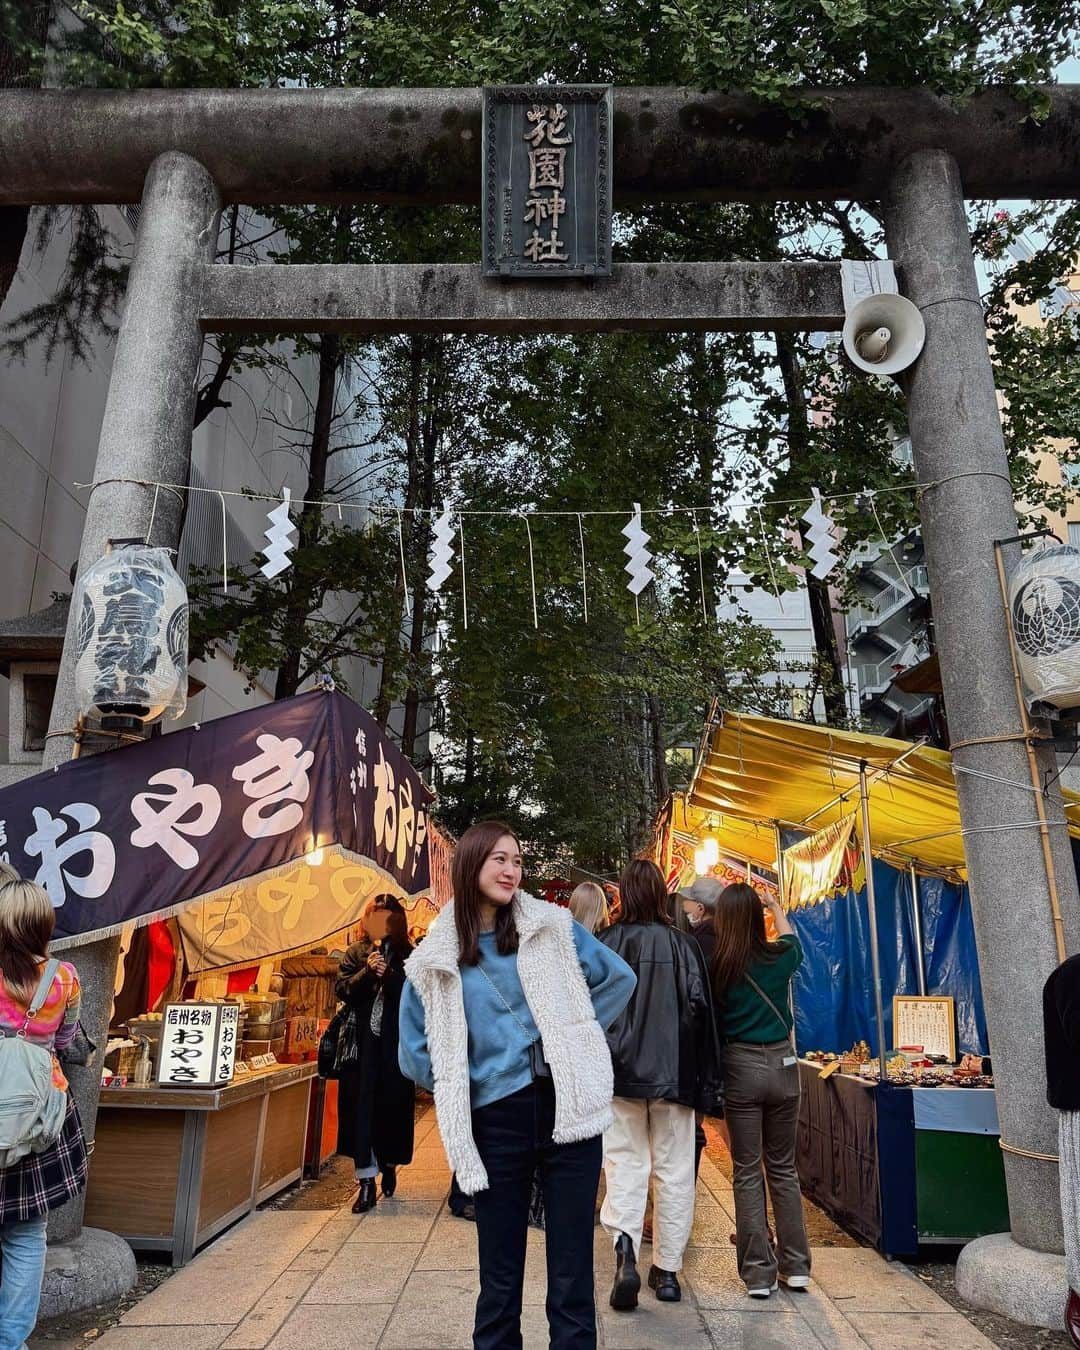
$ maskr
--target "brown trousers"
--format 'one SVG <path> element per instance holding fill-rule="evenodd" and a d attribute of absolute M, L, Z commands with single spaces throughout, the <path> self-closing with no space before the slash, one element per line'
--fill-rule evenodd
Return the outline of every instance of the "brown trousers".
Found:
<path fill-rule="evenodd" d="M 771 1288 L 779 1273 L 785 1276 L 810 1274 L 810 1254 L 795 1159 L 800 1090 L 798 1064 L 784 1065 L 784 1060 L 795 1058 L 789 1041 L 765 1045 L 729 1042 L 725 1047 L 725 1113 L 731 1141 L 739 1275 L 750 1289 Z M 777 1244 L 775 1252 L 769 1242 L 765 1189 L 766 1178 L 774 1215 Z"/>

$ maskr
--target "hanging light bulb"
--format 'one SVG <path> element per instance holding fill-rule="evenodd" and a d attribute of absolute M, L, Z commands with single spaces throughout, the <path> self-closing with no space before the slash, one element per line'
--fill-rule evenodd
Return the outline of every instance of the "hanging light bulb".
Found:
<path fill-rule="evenodd" d="M 307 865 L 313 868 L 320 866 L 322 864 L 324 856 L 324 849 L 313 840 L 313 847 L 305 856 L 305 861 Z"/>
<path fill-rule="evenodd" d="M 710 866 L 704 848 L 699 848 L 695 850 L 694 859 L 694 864 L 695 872 L 700 876 L 707 875 Z"/>
<path fill-rule="evenodd" d="M 718 840 L 712 836 L 706 836 L 702 842 L 701 853 L 706 862 L 708 867 L 714 867 L 719 861 L 720 853 Z"/>

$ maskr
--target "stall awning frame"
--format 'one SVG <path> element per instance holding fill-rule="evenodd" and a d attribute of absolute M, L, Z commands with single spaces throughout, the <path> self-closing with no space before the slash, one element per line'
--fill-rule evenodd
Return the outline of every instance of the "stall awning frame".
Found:
<path fill-rule="evenodd" d="M 875 735 L 716 710 L 710 716 L 691 787 L 683 800 L 675 803 L 675 827 L 693 835 L 714 834 L 722 850 L 770 867 L 775 865 L 776 825 L 813 831 L 835 822 L 859 807 L 859 765 L 866 764 L 869 778 L 871 844 L 874 855 L 895 865 L 955 878 L 967 876 L 951 754 L 946 751 Z M 1072 834 L 1080 839 L 1080 796 L 1061 791 Z"/>

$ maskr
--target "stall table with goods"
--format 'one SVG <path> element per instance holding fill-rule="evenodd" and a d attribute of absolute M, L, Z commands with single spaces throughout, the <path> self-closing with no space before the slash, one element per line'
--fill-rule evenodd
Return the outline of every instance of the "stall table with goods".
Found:
<path fill-rule="evenodd" d="M 798 1148 L 799 1177 L 804 1193 L 840 1224 L 889 1256 L 913 1256 L 921 1245 L 960 1245 L 979 1235 L 1007 1230 L 1008 1213 L 993 1081 L 971 1057 L 959 1066 L 923 1063 L 910 1053 L 892 1058 L 887 1079 L 879 1082 L 877 1061 L 868 1061 L 868 1047 L 862 1047 L 868 1062 L 858 1064 L 850 1054 L 840 1057 L 819 1052 L 800 1058 L 801 1097 Z"/>
<path fill-rule="evenodd" d="M 792 989 L 802 1097 L 797 1163 L 804 1191 L 839 1223 L 889 1255 L 909 1255 L 925 1244 L 956 1244 L 1009 1228 L 1003 1163 L 959 813 L 950 754 L 927 745 L 713 710 L 688 793 L 674 798 L 657 824 L 656 857 L 674 890 L 704 874 L 776 888 L 804 953 Z M 1075 853 L 1080 832 L 1080 799 L 1065 792 Z"/>

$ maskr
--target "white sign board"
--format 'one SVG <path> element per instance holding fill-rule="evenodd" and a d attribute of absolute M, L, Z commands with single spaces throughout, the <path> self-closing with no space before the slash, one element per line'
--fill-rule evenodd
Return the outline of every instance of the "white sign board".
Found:
<path fill-rule="evenodd" d="M 184 1003 L 167 1005 L 164 1011 L 157 1080 L 159 1086 L 203 1088 L 221 1086 L 230 1082 L 233 1076 L 238 1041 L 239 1008 L 234 1004 Z"/>
<path fill-rule="evenodd" d="M 918 996 L 898 995 L 893 998 L 893 1047 L 921 1046 L 926 1054 L 943 1056 L 952 1063 L 956 1061 L 956 1023 L 954 998 L 945 996 Z"/>

